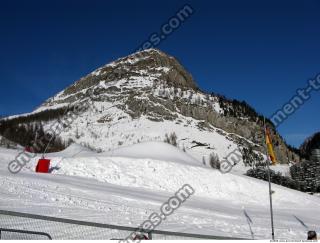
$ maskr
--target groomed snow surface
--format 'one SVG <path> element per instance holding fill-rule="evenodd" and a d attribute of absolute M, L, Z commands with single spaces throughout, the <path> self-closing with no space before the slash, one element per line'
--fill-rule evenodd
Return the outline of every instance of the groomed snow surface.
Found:
<path fill-rule="evenodd" d="M 74 144 L 62 152 L 49 154 L 45 157 L 51 159 L 51 174 L 38 174 L 34 172 L 35 167 L 38 157 L 31 160 L 19 174 L 11 174 L 7 168 L 8 164 L 20 151 L 0 148 L 0 209 L 39 214 L 51 216 L 128 226 L 137 227 L 154 212 L 159 212 L 161 205 L 186 183 L 192 186 L 195 192 L 186 202 L 164 221 L 157 229 L 182 232 L 221 236 L 261 239 L 271 239 L 269 209 L 268 186 L 266 182 L 233 173 L 223 174 L 216 170 L 203 166 L 201 162 L 180 150 L 167 144 L 159 142 L 146 142 L 103 153 L 97 153 L 78 145 Z M 307 228 L 317 230 L 320 223 L 320 198 L 272 184 L 273 192 L 275 234 L 276 239 L 297 240 L 305 240 Z M 71 237 L 70 233 L 65 238 Z"/>

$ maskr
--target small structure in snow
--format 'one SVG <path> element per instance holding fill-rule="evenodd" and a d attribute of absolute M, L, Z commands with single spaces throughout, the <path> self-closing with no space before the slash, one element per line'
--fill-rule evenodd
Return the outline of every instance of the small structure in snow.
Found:
<path fill-rule="evenodd" d="M 36 167 L 36 172 L 39 173 L 49 173 L 50 161 L 51 160 L 47 159 L 42 158 L 41 160 L 40 158 Z"/>

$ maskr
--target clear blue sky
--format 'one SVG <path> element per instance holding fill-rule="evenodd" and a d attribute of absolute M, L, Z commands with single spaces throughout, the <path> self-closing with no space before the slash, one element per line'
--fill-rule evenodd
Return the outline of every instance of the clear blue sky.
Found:
<path fill-rule="evenodd" d="M 0 26 L 1 30 L 0 47 L 0 78 L 1 82 L 0 101 L 0 115 L 9 115 L 31 111 L 46 99 L 96 68 L 113 60 L 131 53 L 154 32 L 159 32 L 162 25 L 186 3 L 196 11 L 182 26 L 164 40 L 157 48 L 177 57 L 192 74 L 202 89 L 223 94 L 229 97 L 247 101 L 259 112 L 269 116 L 295 94 L 296 89 L 305 86 L 308 79 L 320 72 L 320 2 L 316 0 L 260 1 L 172 1 L 98 1 L 94 0 L 82 1 L 11 1 L 0 2 Z M 299 145 L 305 137 L 320 129 L 319 91 L 300 109 L 279 127 L 279 131 L 290 144 Z"/>

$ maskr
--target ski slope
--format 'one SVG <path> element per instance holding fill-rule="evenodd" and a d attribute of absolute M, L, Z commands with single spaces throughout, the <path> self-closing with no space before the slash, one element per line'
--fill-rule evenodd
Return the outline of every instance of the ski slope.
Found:
<path fill-rule="evenodd" d="M 190 184 L 196 192 L 186 202 L 164 221 L 157 229 L 172 231 L 223 236 L 260 239 L 270 239 L 270 227 L 268 186 L 266 182 L 233 173 L 223 174 L 216 170 L 203 166 L 201 162 L 170 145 L 158 142 L 151 142 L 138 144 L 103 153 L 97 153 L 81 146 L 74 144 L 62 152 L 47 154 L 47 158 L 51 158 L 51 174 L 38 174 L 34 173 L 37 158 L 30 161 L 20 173 L 14 175 L 8 171 L 7 166 L 19 151 L 0 148 L 0 209 L 40 214 L 52 216 L 135 227 L 141 224 L 152 212 L 158 212 L 161 205 L 165 202 L 184 184 Z M 317 216 L 320 212 L 320 198 L 279 186 L 273 185 L 274 218 L 276 239 L 297 240 L 305 240 L 307 230 L 301 221 L 311 229 L 317 230 L 320 220 Z"/>

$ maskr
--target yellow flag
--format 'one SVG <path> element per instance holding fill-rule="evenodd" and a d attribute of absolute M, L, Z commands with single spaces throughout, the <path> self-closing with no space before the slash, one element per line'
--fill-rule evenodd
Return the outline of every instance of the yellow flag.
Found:
<path fill-rule="evenodd" d="M 270 133 L 268 129 L 267 127 L 265 132 L 266 134 L 266 143 L 269 157 L 272 162 L 272 165 L 275 165 L 277 163 L 276 160 L 275 154 L 274 152 L 272 143 Z"/>

